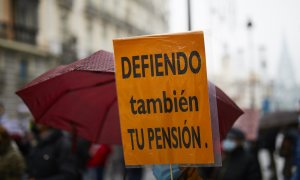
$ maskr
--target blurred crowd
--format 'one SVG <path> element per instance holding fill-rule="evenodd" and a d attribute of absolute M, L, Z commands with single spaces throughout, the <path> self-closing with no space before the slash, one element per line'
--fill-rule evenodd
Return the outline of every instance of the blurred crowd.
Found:
<path fill-rule="evenodd" d="M 31 180 L 37 179 L 54 180 L 74 180 L 78 179 L 89 180 L 114 179 L 121 179 L 136 180 L 147 179 L 144 168 L 126 168 L 124 164 L 124 158 L 121 146 L 101 144 L 92 144 L 85 140 L 68 133 L 40 124 L 35 124 L 25 107 L 21 106 L 18 110 L 18 119 L 9 119 L 5 112 L 5 105 L 0 102 L 0 180 L 26 179 Z M 172 165 L 172 175 L 174 179 L 260 179 L 270 179 L 274 180 L 281 179 L 297 179 L 297 167 L 299 164 L 300 155 L 299 140 L 299 132 L 297 127 L 289 127 L 280 130 L 275 133 L 271 131 L 263 134 L 254 142 L 247 141 L 244 134 L 241 130 L 234 128 L 230 130 L 226 138 L 222 142 L 222 167 L 180 167 L 177 165 Z M 163 166 L 157 165 L 152 167 L 152 174 L 158 179 L 169 179 L 171 175 L 169 166 Z M 269 160 L 266 167 L 270 172 L 268 176 L 262 175 L 265 169 L 262 166 L 262 161 L 259 156 L 261 149 L 266 149 L 269 153 Z M 276 155 L 284 160 L 283 168 L 279 172 L 274 159 L 274 155 Z"/>
<path fill-rule="evenodd" d="M 5 107 L 3 103 L 0 103 L 0 180 L 12 180 L 16 179 L 33 180 L 37 179 L 50 180 L 99 180 L 104 179 L 105 174 L 112 179 L 121 179 L 126 174 L 127 179 L 137 180 L 142 178 L 143 169 L 139 168 L 134 168 L 126 169 L 124 165 L 123 154 L 121 146 L 111 146 L 104 144 L 92 144 L 85 140 L 78 137 L 74 139 L 74 135 L 69 133 L 40 124 L 36 124 L 31 118 L 28 111 L 25 106 L 18 107 L 18 119 L 9 119 L 5 112 Z"/>

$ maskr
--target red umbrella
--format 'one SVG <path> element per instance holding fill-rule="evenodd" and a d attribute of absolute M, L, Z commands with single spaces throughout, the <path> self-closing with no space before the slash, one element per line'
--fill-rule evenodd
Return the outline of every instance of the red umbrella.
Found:
<path fill-rule="evenodd" d="M 232 127 L 235 122 L 238 118 L 240 116 L 244 113 L 223 91 L 220 88 L 216 87 L 216 92 L 217 106 L 218 110 L 219 126 L 220 138 L 221 140 L 225 138 L 227 133 Z"/>
<path fill-rule="evenodd" d="M 26 104 L 35 118 L 36 122 L 73 132 L 77 132 L 78 135 L 97 143 L 121 144 L 121 138 L 116 96 L 116 90 L 113 69 L 114 69 L 113 54 L 105 51 L 98 51 L 91 56 L 68 65 L 60 66 L 45 73 L 28 84 L 22 89 L 17 92 Z"/>
<path fill-rule="evenodd" d="M 58 67 L 45 73 L 28 84 L 17 93 L 27 105 L 37 122 L 68 131 L 75 132 L 80 136 L 97 143 L 108 144 L 121 144 L 121 137 L 116 92 L 114 72 L 114 62 L 112 53 L 104 51 L 99 51 L 84 59 L 79 60 L 71 64 Z M 229 97 L 217 87 L 215 95 L 217 99 L 220 130 L 220 137 L 223 138 L 234 122 L 243 112 L 239 109 Z"/>

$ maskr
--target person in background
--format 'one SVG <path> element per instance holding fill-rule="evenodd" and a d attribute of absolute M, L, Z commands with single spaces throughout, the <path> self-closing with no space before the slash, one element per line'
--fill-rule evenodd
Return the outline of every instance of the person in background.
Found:
<path fill-rule="evenodd" d="M 152 166 L 152 170 L 153 174 L 156 179 L 157 180 L 167 180 L 171 179 L 171 176 L 174 179 L 183 179 L 179 177 L 183 177 L 183 173 L 188 173 L 187 170 L 188 169 L 181 170 L 181 169 L 178 164 L 168 165 L 163 165 L 157 164 L 159 165 L 154 165 Z M 171 167 L 172 169 L 172 175 L 171 172 Z M 185 176 L 184 179 L 187 179 Z M 192 168 L 195 169 L 196 171 L 196 168 Z M 197 180 L 196 178 L 195 180 Z"/>
<path fill-rule="evenodd" d="M 0 125 L 0 179 L 3 180 L 17 180 L 21 179 L 24 174 L 25 168 L 25 163 L 23 158 L 16 145 L 11 139 L 8 133 L 5 128 Z"/>
<path fill-rule="evenodd" d="M 90 155 L 91 157 L 87 163 L 88 169 L 90 176 L 94 177 L 94 179 L 99 180 L 105 179 L 104 178 L 104 174 L 106 162 L 111 152 L 111 148 L 109 145 L 105 144 L 93 144 L 90 148 Z M 91 179 L 90 177 L 89 179 Z"/>
<path fill-rule="evenodd" d="M 244 180 L 258 180 L 262 179 L 260 167 L 258 162 L 256 158 L 249 152 L 244 149 L 244 145 L 245 137 L 244 133 L 240 130 L 234 128 L 229 131 L 225 140 L 223 141 L 222 146 L 224 152 L 223 157 L 222 167 L 216 168 L 212 179 L 233 180 L 243 179 Z"/>
<path fill-rule="evenodd" d="M 299 98 L 298 105 L 298 124 L 297 137 L 295 158 L 296 164 L 295 162 L 296 166 L 296 169 L 293 175 L 292 180 L 295 180 L 300 179 L 300 100 Z"/>
<path fill-rule="evenodd" d="M 89 150 L 91 145 L 91 142 L 82 138 L 78 137 L 76 137 L 74 138 L 76 139 L 72 138 L 72 150 L 76 157 L 77 164 L 77 168 L 79 171 L 82 177 L 83 180 L 84 178 L 84 176 L 87 171 L 87 167 L 86 165 L 88 161 L 90 158 Z M 73 148 L 76 147 L 75 149 Z M 74 142 L 75 140 L 76 142 Z M 73 144 L 75 143 L 75 145 Z"/>
<path fill-rule="evenodd" d="M 144 168 L 142 167 L 138 167 L 134 168 L 126 168 L 125 171 L 125 176 L 127 180 L 141 180 L 143 176 L 143 174 Z"/>
<path fill-rule="evenodd" d="M 282 174 L 283 174 L 285 180 L 291 179 L 293 174 L 293 170 L 296 164 L 295 161 L 296 146 L 297 140 L 297 131 L 294 129 L 288 129 L 282 134 L 284 135 L 283 140 L 281 146 L 279 150 L 279 155 L 285 159 L 284 164 L 283 170 Z"/>
<path fill-rule="evenodd" d="M 0 125 L 4 127 L 3 124 L 5 124 L 8 120 L 8 118 L 5 112 L 5 108 L 4 104 L 0 101 Z"/>
<path fill-rule="evenodd" d="M 21 105 L 17 107 L 17 117 L 8 117 L 5 112 L 5 108 L 3 104 L 0 103 L 0 111 L 1 125 L 6 128 L 6 129 L 10 135 L 14 140 L 19 140 L 24 137 L 25 133 L 29 131 L 29 121 L 30 115 L 29 117 L 29 112 L 24 112 L 26 107 L 25 105 L 21 106 Z"/>
<path fill-rule="evenodd" d="M 124 171 L 125 167 L 123 154 L 123 150 L 122 145 L 110 145 L 110 146 L 112 150 L 107 160 L 106 166 L 105 169 L 105 175 L 107 178 L 108 176 L 110 180 L 114 180 L 125 179 Z"/>
<path fill-rule="evenodd" d="M 28 175 L 29 180 L 33 179 L 54 180 L 77 180 L 81 178 L 80 170 L 77 166 L 76 154 L 72 150 L 70 141 L 65 137 L 61 131 L 53 129 L 47 126 L 38 124 L 36 125 L 37 141 L 33 145 L 27 157 Z"/>
<path fill-rule="evenodd" d="M 10 118 L 6 115 L 5 110 L 4 103 L 3 105 L 0 101 L 0 125 L 1 125 L 6 129 L 9 134 L 11 138 L 17 145 L 19 149 L 24 157 L 27 153 L 27 149 L 28 151 L 29 144 L 27 140 L 27 136 L 30 132 L 30 126 L 29 128 L 30 122 L 30 115 L 29 111 L 26 106 L 27 105 L 21 104 L 20 103 L 17 107 L 17 116 L 14 118 Z"/>
<path fill-rule="evenodd" d="M 222 142 L 223 154 L 223 158 L 222 167 L 203 167 L 199 168 L 193 167 L 180 167 L 176 165 L 172 166 L 172 170 L 174 179 L 183 180 L 199 180 L 203 179 L 222 180 L 258 180 L 262 179 L 260 168 L 258 161 L 250 152 L 245 150 L 244 146 L 245 136 L 243 132 L 238 129 L 232 128 L 228 133 L 226 139 Z M 157 179 L 162 180 L 169 179 L 170 175 L 170 169 L 166 166 L 153 166 L 152 170 L 154 175 Z"/>
<path fill-rule="evenodd" d="M 204 167 L 198 168 L 198 173 L 202 179 L 215 180 L 237 180 L 241 179 L 246 180 L 258 180 L 262 179 L 260 167 L 257 158 L 248 150 L 244 148 L 245 141 L 245 137 L 244 133 L 240 130 L 233 127 L 228 133 L 226 137 L 222 143 L 222 167 Z"/>

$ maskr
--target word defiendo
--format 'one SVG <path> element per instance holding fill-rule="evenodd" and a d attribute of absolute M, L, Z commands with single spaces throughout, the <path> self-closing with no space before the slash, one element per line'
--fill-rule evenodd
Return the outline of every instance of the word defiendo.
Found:
<path fill-rule="evenodd" d="M 144 114 L 161 113 L 182 112 L 188 112 L 199 111 L 198 102 L 198 98 L 195 96 L 191 96 L 185 97 L 184 94 L 185 90 L 182 90 L 179 97 L 177 97 L 177 95 L 176 90 L 173 90 L 173 97 L 169 97 L 166 95 L 166 91 L 162 91 L 162 97 L 146 99 L 136 99 L 132 96 L 129 101 L 131 109 L 131 113 L 135 115 L 138 114 Z"/>
<path fill-rule="evenodd" d="M 187 74 L 185 73 L 190 70 L 191 72 L 195 74 L 199 73 L 201 66 L 201 58 L 199 52 L 194 50 L 187 54 L 183 52 L 179 52 L 171 53 L 171 58 L 167 53 L 149 54 L 132 56 L 131 58 L 125 56 L 121 57 L 122 73 L 122 79 L 126 79 L 130 77 L 136 78 L 140 78 L 149 76 L 153 77 L 158 76 L 179 75 Z"/>
<path fill-rule="evenodd" d="M 127 133 L 131 134 L 130 135 L 131 143 L 131 149 L 133 150 L 137 149 L 142 150 L 146 148 L 151 149 L 181 149 L 198 148 L 202 147 L 201 141 L 200 130 L 200 126 L 193 127 L 195 126 L 189 126 L 191 127 L 186 126 L 182 127 L 178 126 L 179 127 L 166 127 L 144 128 L 138 129 L 134 128 L 130 129 L 127 129 Z M 205 144 L 205 148 L 209 148 L 206 142 Z M 144 140 L 147 138 L 144 136 L 147 136 L 148 141 Z"/>

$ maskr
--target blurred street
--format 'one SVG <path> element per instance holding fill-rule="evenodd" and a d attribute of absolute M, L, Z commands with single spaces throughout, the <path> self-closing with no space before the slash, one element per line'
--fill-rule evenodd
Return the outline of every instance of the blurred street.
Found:
<path fill-rule="evenodd" d="M 159 167 L 158 173 L 151 165 L 140 168 L 126 168 L 119 129 L 119 122 L 111 121 L 107 124 L 100 122 L 95 123 L 91 120 L 92 114 L 90 110 L 100 108 L 105 119 L 119 118 L 118 114 L 115 87 L 115 69 L 113 59 L 113 39 L 146 35 L 173 33 L 189 31 L 203 31 L 204 37 L 208 80 L 230 97 L 244 112 L 235 122 L 218 146 L 222 156 L 223 167 L 174 167 L 182 173 L 179 179 L 188 179 L 189 172 L 196 172 L 197 178 L 216 179 L 229 179 L 235 177 L 252 177 L 265 180 L 293 180 L 300 179 L 300 54 L 300 24 L 299 1 L 293 0 L 282 1 L 278 0 L 247 0 L 243 1 L 231 0 L 119 0 L 0 0 L 0 180 L 20 179 L 27 180 L 46 178 L 53 180 L 67 179 L 100 180 L 154 180 L 157 176 L 170 175 L 169 171 Z M 57 116 L 45 117 L 46 113 L 55 107 L 46 108 L 42 106 L 50 99 L 56 102 L 62 96 L 61 92 L 71 92 L 71 84 L 75 90 L 96 84 L 109 84 L 104 93 L 97 95 L 99 101 L 87 106 L 80 104 L 73 109 L 63 103 L 57 109 L 77 117 L 82 115 L 91 118 L 86 120 L 84 128 L 95 128 L 76 131 L 77 123 L 59 122 L 60 115 L 57 110 Z M 22 95 L 26 96 L 36 90 L 36 97 L 46 91 L 51 95 L 41 102 L 34 99 L 35 95 L 26 98 L 34 104 L 35 110 L 15 93 L 20 90 L 24 90 Z M 58 125 L 38 123 L 33 114 L 34 110 L 43 119 L 52 119 Z M 70 104 L 90 99 L 78 93 Z M 58 68 L 53 71 L 28 86 L 28 83 L 53 68 Z M 62 74 L 69 74 L 70 83 L 63 83 L 64 77 L 59 79 Z M 134 111 L 138 109 L 138 98 L 132 96 Z M 111 140 L 101 144 L 98 140 L 100 136 Z M 87 82 L 82 87 L 76 86 L 76 80 Z M 95 67 L 97 58 L 103 60 L 101 66 Z M 80 59 L 85 59 L 79 69 L 75 68 Z M 102 78 L 94 76 L 96 71 L 101 71 Z M 95 133 L 95 137 L 87 138 L 91 132 Z M 44 108 L 45 112 L 38 112 L 38 108 Z M 217 106 L 214 116 L 219 116 Z M 55 84 L 50 87 L 44 85 L 51 83 Z M 87 111 L 77 110 L 85 107 Z M 93 54 L 93 58 L 85 58 Z M 56 81 L 61 84 L 55 85 Z"/>

